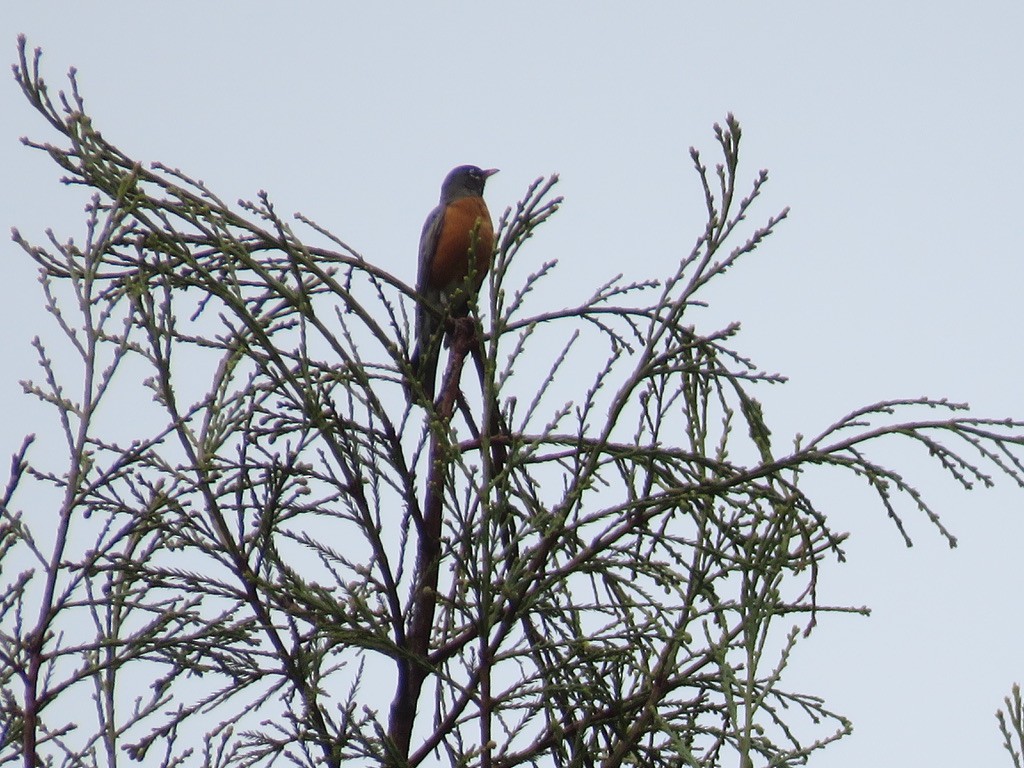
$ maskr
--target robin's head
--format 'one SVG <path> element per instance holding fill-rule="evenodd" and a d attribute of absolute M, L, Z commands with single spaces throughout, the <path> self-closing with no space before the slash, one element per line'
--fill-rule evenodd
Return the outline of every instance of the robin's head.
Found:
<path fill-rule="evenodd" d="M 441 188 L 441 200 L 444 204 L 462 197 L 475 196 L 482 196 L 487 179 L 498 172 L 498 169 L 491 169 L 483 170 L 476 166 L 470 165 L 463 165 L 455 168 L 446 176 Z"/>

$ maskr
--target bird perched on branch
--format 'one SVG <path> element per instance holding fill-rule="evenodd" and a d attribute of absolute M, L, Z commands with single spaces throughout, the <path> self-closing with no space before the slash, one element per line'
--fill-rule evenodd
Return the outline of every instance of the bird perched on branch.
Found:
<path fill-rule="evenodd" d="M 429 398 L 435 397 L 436 375 L 442 338 L 448 318 L 465 316 L 468 311 L 469 292 L 477 293 L 489 268 L 494 246 L 493 223 L 483 197 L 485 183 L 498 169 L 483 170 L 473 165 L 463 165 L 452 169 L 442 184 L 439 205 L 427 216 L 422 232 L 419 247 L 417 290 L 421 297 L 416 314 L 416 345 L 411 361 L 414 374 Z"/>

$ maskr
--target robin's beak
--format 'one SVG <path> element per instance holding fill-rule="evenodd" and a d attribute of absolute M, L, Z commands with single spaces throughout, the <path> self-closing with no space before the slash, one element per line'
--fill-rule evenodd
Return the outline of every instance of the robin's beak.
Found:
<path fill-rule="evenodd" d="M 482 171 L 482 175 L 485 179 L 499 172 L 499 169 L 493 168 L 494 169 L 489 169 Z"/>

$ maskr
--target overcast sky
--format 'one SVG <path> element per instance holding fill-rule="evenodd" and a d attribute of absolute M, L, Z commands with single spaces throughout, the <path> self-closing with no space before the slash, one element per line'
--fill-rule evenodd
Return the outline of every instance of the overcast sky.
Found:
<path fill-rule="evenodd" d="M 1023 3 L 954 2 L 766 3 L 409 3 L 370 8 L 371 3 L 4 3 L 0 11 L 0 58 L 14 62 L 19 31 L 43 49 L 47 80 L 56 87 L 69 66 L 76 66 L 89 111 L 106 138 L 137 159 L 181 167 L 230 201 L 266 188 L 282 211 L 299 210 L 330 227 L 371 261 L 414 282 L 416 239 L 445 171 L 464 161 L 503 170 L 487 186 L 492 212 L 514 202 L 536 176 L 558 171 L 567 204 L 532 245 L 532 259 L 558 258 L 563 290 L 580 291 L 621 271 L 638 278 L 665 275 L 700 232 L 701 197 L 686 149 L 695 144 L 713 158 L 712 124 L 732 111 L 743 125 L 742 176 L 772 171 L 759 211 L 762 219 L 788 205 L 793 211 L 775 237 L 712 292 L 714 303 L 697 321 L 707 331 L 735 319 L 744 325 L 735 346 L 765 368 L 790 376 L 789 384 L 759 393 L 779 445 L 796 433 L 813 434 L 854 407 L 884 398 L 929 395 L 969 401 L 979 416 L 1022 416 L 1020 211 L 1024 208 Z M 837 529 L 851 531 L 850 562 L 825 572 L 821 601 L 870 606 L 872 618 L 830 616 L 797 651 L 789 687 L 824 696 L 831 708 L 854 719 L 856 733 L 813 759 L 818 767 L 1009 765 L 992 715 L 1014 681 L 1024 681 L 1021 594 L 1024 493 L 1009 487 L 963 494 L 910 453 L 908 444 L 887 454 L 928 492 L 961 545 L 952 552 L 921 516 L 904 507 L 915 548 L 907 550 L 882 509 L 823 478 L 816 485 Z M 63 237 L 82 234 L 81 193 L 57 185 L 58 169 L 43 154 L 22 148 L 18 136 L 54 139 L 10 79 L 0 86 L 0 221 L 39 241 L 48 225 Z M 16 245 L 0 244 L 3 265 L 2 454 L 14 450 L 23 432 L 41 430 L 16 381 L 34 375 L 29 339 L 46 325 L 33 268 Z"/>

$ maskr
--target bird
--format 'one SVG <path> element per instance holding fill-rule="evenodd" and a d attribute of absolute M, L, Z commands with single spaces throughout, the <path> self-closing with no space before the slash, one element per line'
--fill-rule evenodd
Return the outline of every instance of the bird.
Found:
<path fill-rule="evenodd" d="M 433 400 L 435 395 L 436 375 L 445 323 L 448 318 L 465 316 L 468 312 L 469 290 L 475 295 L 479 290 L 488 271 L 494 247 L 494 230 L 490 214 L 483 197 L 485 182 L 499 169 L 482 169 L 473 165 L 460 165 L 449 172 L 442 184 L 439 204 L 429 213 L 423 226 L 419 244 L 418 273 L 416 288 L 420 297 L 416 310 L 416 344 L 411 360 L 412 369 L 426 396 Z M 438 305 L 444 311 L 443 317 L 436 314 Z M 471 248 L 475 265 L 471 266 Z M 471 285 L 466 284 L 471 273 Z"/>

